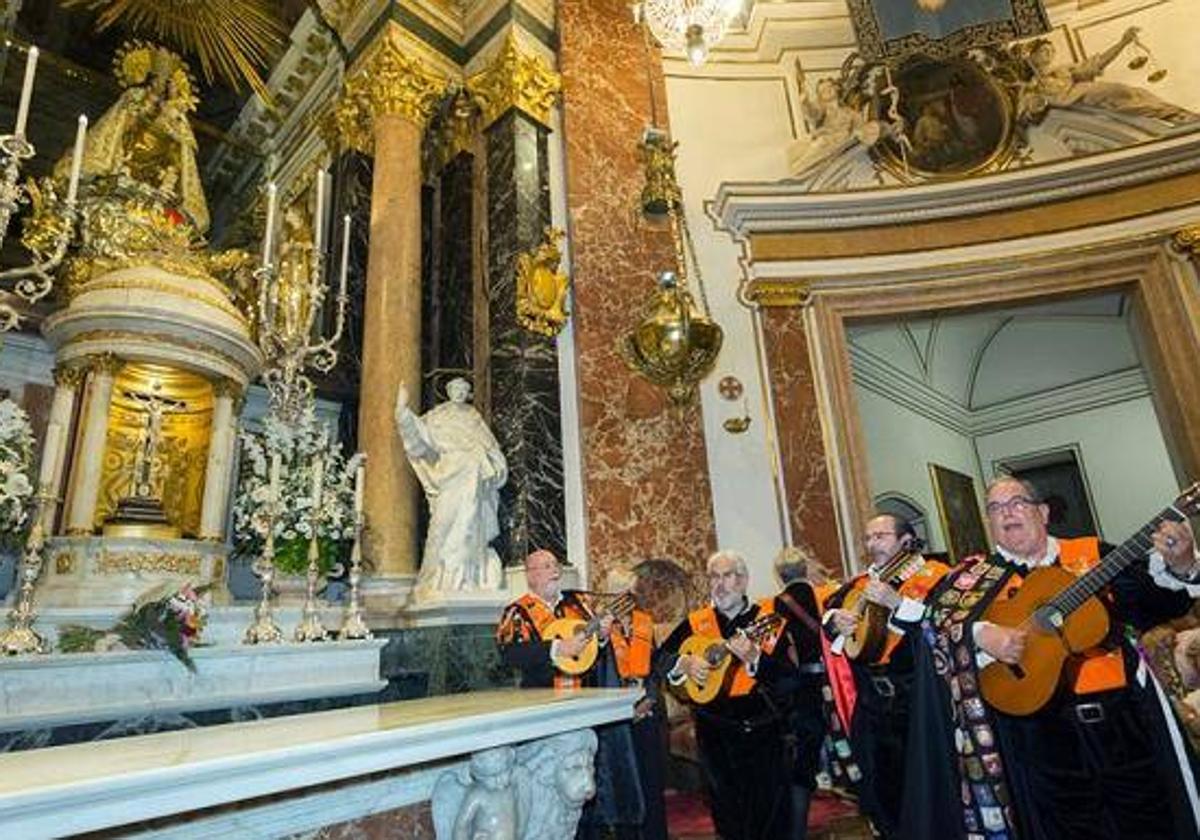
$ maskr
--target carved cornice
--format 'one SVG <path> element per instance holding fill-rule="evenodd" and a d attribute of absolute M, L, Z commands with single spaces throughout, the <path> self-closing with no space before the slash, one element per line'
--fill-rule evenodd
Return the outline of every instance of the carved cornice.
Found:
<path fill-rule="evenodd" d="M 513 108 L 517 108 L 543 126 L 550 128 L 550 118 L 556 97 L 561 90 L 561 77 L 538 55 L 522 52 L 514 35 L 510 32 L 496 57 L 488 68 L 467 79 L 467 87 L 482 107 L 482 124 L 485 129 Z"/>
<path fill-rule="evenodd" d="M 1200 224 L 1196 224 L 1181 229 L 1173 235 L 1173 244 L 1179 251 L 1188 255 L 1193 259 L 1200 259 Z"/>
<path fill-rule="evenodd" d="M 375 119 L 384 116 L 399 115 L 424 128 L 446 86 L 446 80 L 418 59 L 406 54 L 392 38 L 384 37 L 358 64 L 347 80 L 335 111 L 335 119 L 339 134 L 346 145 L 366 154 L 373 153 Z"/>

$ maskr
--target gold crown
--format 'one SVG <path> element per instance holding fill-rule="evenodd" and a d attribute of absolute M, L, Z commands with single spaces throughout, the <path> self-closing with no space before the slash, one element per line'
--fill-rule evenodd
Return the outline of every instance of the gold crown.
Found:
<path fill-rule="evenodd" d="M 116 52 L 113 62 L 113 72 L 122 88 L 144 85 L 151 75 L 170 79 L 176 90 L 176 98 L 184 104 L 187 110 L 193 110 L 198 100 L 195 95 L 196 83 L 187 64 L 179 55 L 159 45 L 136 39 L 124 43 Z"/>

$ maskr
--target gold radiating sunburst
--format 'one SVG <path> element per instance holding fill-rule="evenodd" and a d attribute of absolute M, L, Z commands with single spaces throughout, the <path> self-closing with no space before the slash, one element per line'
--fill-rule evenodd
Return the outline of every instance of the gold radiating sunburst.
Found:
<path fill-rule="evenodd" d="M 267 0 L 63 0 L 63 6 L 84 7 L 99 12 L 96 31 L 102 31 L 118 23 L 127 27 L 135 34 L 154 38 L 168 46 L 197 58 L 207 82 L 219 77 L 239 91 L 244 81 L 259 95 L 267 98 L 266 87 L 256 68 L 268 66 L 273 54 L 282 47 L 287 33 L 273 9 L 278 5 Z"/>

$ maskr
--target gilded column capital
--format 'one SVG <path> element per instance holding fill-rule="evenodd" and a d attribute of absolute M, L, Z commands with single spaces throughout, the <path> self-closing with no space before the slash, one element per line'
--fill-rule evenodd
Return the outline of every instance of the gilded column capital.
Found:
<path fill-rule="evenodd" d="M 402 116 L 423 128 L 446 87 L 446 80 L 418 59 L 406 54 L 393 39 L 384 37 L 356 66 L 346 80 L 341 97 L 335 108 L 335 120 L 338 132 L 346 145 L 366 154 L 372 153 L 374 144 L 374 125 L 377 118 L 390 115 Z"/>
<path fill-rule="evenodd" d="M 115 354 L 110 352 L 106 352 L 98 354 L 90 355 L 86 357 L 86 366 L 89 371 L 105 374 L 109 376 L 114 376 L 123 368 L 125 361 Z"/>
<path fill-rule="evenodd" d="M 243 388 L 241 384 L 231 379 L 224 377 L 220 377 L 213 381 L 212 385 L 214 397 L 219 399 L 222 398 L 229 398 L 236 402 L 241 398 L 243 392 Z"/>
<path fill-rule="evenodd" d="M 550 118 L 556 97 L 561 90 L 561 77 L 539 56 L 521 51 L 514 35 L 510 32 L 495 59 L 488 68 L 467 79 L 467 88 L 479 103 L 482 110 L 482 124 L 485 129 L 513 108 L 517 108 L 543 126 L 550 128 Z"/>
<path fill-rule="evenodd" d="M 86 371 L 85 365 L 64 363 L 55 366 L 53 370 L 53 376 L 56 386 L 67 388 L 73 390 L 78 387 Z"/>
<path fill-rule="evenodd" d="M 1173 245 L 1181 252 L 1189 256 L 1193 259 L 1200 260 L 1200 223 L 1179 229 L 1173 236 Z"/>

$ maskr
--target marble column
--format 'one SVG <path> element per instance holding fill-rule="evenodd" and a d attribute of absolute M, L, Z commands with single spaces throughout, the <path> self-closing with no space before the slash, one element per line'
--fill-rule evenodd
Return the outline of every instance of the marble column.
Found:
<path fill-rule="evenodd" d="M 65 526 L 68 535 L 91 535 L 94 530 L 94 520 L 100 485 L 102 461 L 106 441 L 108 420 L 115 376 L 124 363 L 111 353 L 91 358 L 82 415 L 80 421 L 82 432 L 72 469 Z"/>
<path fill-rule="evenodd" d="M 221 380 L 214 384 L 214 401 L 210 427 L 210 436 L 198 536 L 201 540 L 218 541 L 223 540 L 229 493 L 230 470 L 236 443 L 236 419 L 235 404 L 241 389 L 230 380 Z"/>
<path fill-rule="evenodd" d="M 50 496 L 43 509 L 41 522 L 44 534 L 53 534 L 53 527 L 62 495 L 62 481 L 72 428 L 72 421 L 78 391 L 84 372 L 81 367 L 74 365 L 59 365 L 54 368 L 55 387 L 49 414 L 45 444 L 42 454 L 39 477 L 39 488 L 44 488 Z M 57 429 L 53 434 L 51 428 Z"/>
<path fill-rule="evenodd" d="M 511 34 L 489 67 L 468 80 L 468 87 L 481 103 L 486 147 L 488 358 L 491 425 L 508 460 L 509 480 L 501 495 L 502 538 L 498 548 L 506 565 L 518 563 L 534 548 L 548 548 L 561 558 L 565 556 L 565 521 L 562 443 L 556 339 L 528 330 L 517 321 L 517 258 L 543 243 L 550 220 L 548 141 L 552 110 L 560 84 L 557 74 L 539 57 L 523 52 Z"/>
<path fill-rule="evenodd" d="M 368 261 L 365 293 L 361 399 L 358 431 L 359 447 L 367 456 L 364 502 L 369 535 L 366 550 L 379 576 L 399 577 L 414 574 L 418 559 L 417 534 L 418 486 L 394 426 L 393 413 L 397 389 L 403 382 L 411 394 L 411 404 L 419 404 L 421 385 L 420 195 L 421 191 L 421 143 L 424 125 L 445 83 L 405 50 L 390 23 L 350 72 L 336 114 L 339 131 L 350 147 L 374 156 Z"/>

